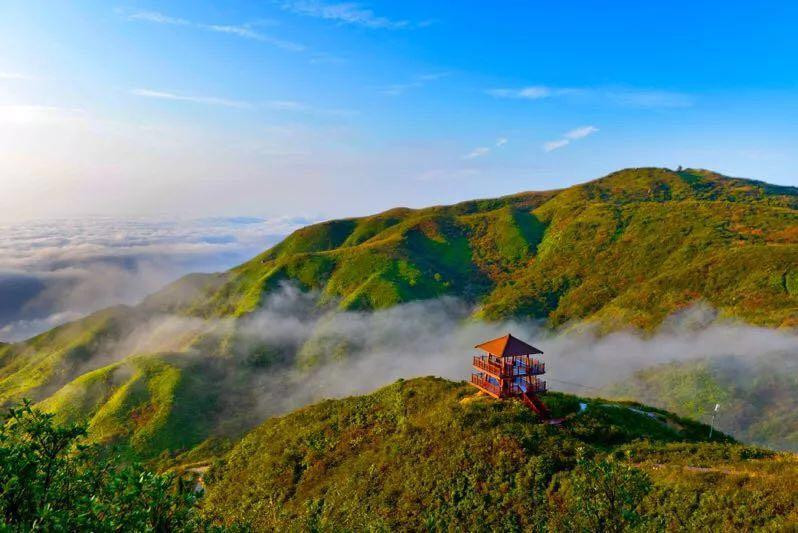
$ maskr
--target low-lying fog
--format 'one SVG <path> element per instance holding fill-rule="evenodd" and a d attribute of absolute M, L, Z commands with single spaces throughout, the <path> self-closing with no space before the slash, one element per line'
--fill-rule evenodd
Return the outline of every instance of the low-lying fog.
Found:
<path fill-rule="evenodd" d="M 245 331 L 253 342 L 293 339 L 294 345 L 301 346 L 314 331 L 325 362 L 312 368 L 310 376 L 304 371 L 291 371 L 288 376 L 271 373 L 263 376 L 263 400 L 272 410 L 276 402 L 288 409 L 327 397 L 337 397 L 370 391 L 399 378 L 432 375 L 458 380 L 469 378 L 471 358 L 476 352 L 474 345 L 509 332 L 545 351 L 540 357 L 546 364 L 546 375 L 550 388 L 590 396 L 598 394 L 598 389 L 620 381 L 638 370 L 662 363 L 705 358 L 740 358 L 751 363 L 772 356 L 798 353 L 798 334 L 758 327 L 718 319 L 712 309 L 698 305 L 670 317 L 654 335 L 645 336 L 629 331 L 600 336 L 587 327 L 576 327 L 557 333 L 545 330 L 539 322 L 528 320 L 511 320 L 494 323 L 478 322 L 467 318 L 473 310 L 459 299 L 451 298 L 409 303 L 376 312 L 347 312 L 316 316 L 309 312 L 315 300 L 314 295 L 286 286 L 269 298 L 265 307 L 252 318 Z M 297 382 L 288 395 L 276 384 L 288 378 Z M 280 398 L 269 393 L 280 389 Z"/>

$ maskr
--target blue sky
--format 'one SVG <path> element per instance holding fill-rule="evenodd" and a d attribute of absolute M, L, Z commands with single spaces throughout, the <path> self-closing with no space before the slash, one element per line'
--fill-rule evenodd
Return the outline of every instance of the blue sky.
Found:
<path fill-rule="evenodd" d="M 306 0 L 190 2 L 142 2 L 2 0 L 0 8 L 0 219 L 76 215 L 283 215 L 321 217 L 364 214 L 400 205 L 418 206 L 574 184 L 629 166 L 694 166 L 798 186 L 798 45 L 794 36 L 798 15 L 796 2 L 343 2 Z"/>

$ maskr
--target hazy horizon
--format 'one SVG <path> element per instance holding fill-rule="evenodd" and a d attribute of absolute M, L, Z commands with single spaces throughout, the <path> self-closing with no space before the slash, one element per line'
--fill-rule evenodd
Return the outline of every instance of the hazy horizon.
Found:
<path fill-rule="evenodd" d="M 783 185 L 798 185 L 798 90 L 798 56 L 792 34 L 797 5 L 782 1 L 766 6 L 723 2 L 657 5 L 622 2 L 605 5 L 456 4 L 302 1 L 215 4 L 134 2 L 110 4 L 89 0 L 58 4 L 12 0 L 0 5 L 0 177 L 0 221 L 95 215 L 185 218 L 232 216 L 333 218 L 378 212 L 398 205 L 413 207 L 568 186 L 630 166 L 700 167 Z"/>

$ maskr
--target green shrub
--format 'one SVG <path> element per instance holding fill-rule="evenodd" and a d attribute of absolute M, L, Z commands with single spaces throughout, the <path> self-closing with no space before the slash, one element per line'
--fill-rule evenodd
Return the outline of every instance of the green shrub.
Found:
<path fill-rule="evenodd" d="M 55 425 L 52 415 L 33 409 L 27 401 L 22 406 L 10 409 L 0 433 L 0 508 L 5 528 L 16 531 L 194 531 L 209 527 L 196 514 L 197 495 L 190 482 L 167 474 L 156 474 L 134 464 L 127 464 L 101 447 L 81 444 L 87 428 L 77 425 Z"/>

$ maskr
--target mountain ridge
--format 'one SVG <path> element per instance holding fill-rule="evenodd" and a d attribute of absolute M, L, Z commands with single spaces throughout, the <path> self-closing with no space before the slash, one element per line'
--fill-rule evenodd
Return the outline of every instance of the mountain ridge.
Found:
<path fill-rule="evenodd" d="M 577 323 L 593 324 L 602 333 L 631 328 L 650 333 L 671 314 L 698 303 L 711 305 L 721 316 L 767 327 L 796 328 L 798 318 L 798 190 L 698 170 L 625 169 L 590 182 L 555 191 L 530 192 L 419 209 L 398 208 L 365 217 L 327 221 L 297 230 L 277 245 L 225 273 L 188 275 L 135 305 L 110 308 L 19 343 L 0 345 L 0 402 L 8 404 L 27 396 L 51 406 L 63 420 L 89 420 L 99 440 L 125 443 L 143 457 L 188 449 L 210 436 L 237 435 L 257 423 L 259 380 L 272 369 L 305 368 L 346 355 L 347 342 L 321 326 L 299 343 L 257 337 L 258 314 L 288 283 L 306 295 L 302 309 L 278 309 L 270 319 L 386 309 L 403 303 L 449 296 L 459 298 L 475 309 L 472 317 L 489 321 L 520 316 L 544 321 L 550 329 L 563 329 Z"/>
<path fill-rule="evenodd" d="M 756 238 L 743 224 L 765 214 L 781 225 L 775 237 L 794 245 L 797 236 L 790 232 L 798 205 L 798 189 L 766 185 L 754 181 L 724 177 L 708 171 L 684 171 L 678 173 L 661 169 L 630 169 L 552 193 L 534 192 L 407 211 L 405 220 L 390 216 L 391 211 L 366 217 L 325 222 L 300 229 L 273 248 L 231 271 L 234 277 L 211 296 L 211 301 L 236 315 L 253 310 L 261 300 L 259 291 L 239 291 L 240 285 L 269 289 L 274 279 L 289 278 L 305 288 L 320 289 L 327 299 L 339 298 L 343 309 L 366 309 L 381 308 L 414 299 L 452 294 L 471 300 L 488 300 L 480 315 L 493 320 L 519 313 L 548 317 L 555 327 L 574 319 L 583 320 L 600 309 L 576 301 L 578 308 L 557 313 L 560 299 L 572 290 L 578 291 L 588 273 L 578 271 L 558 281 L 557 274 L 528 264 L 539 257 L 538 247 L 560 253 L 556 240 L 579 240 L 587 230 L 607 242 L 597 242 L 571 259 L 570 264 L 582 265 L 625 231 L 636 213 L 623 213 L 623 205 L 642 203 L 641 225 L 649 222 L 645 217 L 661 217 L 657 222 L 682 226 L 674 237 L 686 242 L 696 227 L 682 223 L 662 209 L 646 207 L 644 203 L 663 204 L 672 201 L 727 202 L 723 205 L 689 205 L 702 218 L 694 225 L 728 224 L 722 217 L 716 217 L 712 209 L 737 205 L 743 231 L 735 232 L 724 228 L 694 240 L 696 246 Z M 631 323 L 636 327 L 650 328 L 658 324 L 667 313 L 653 311 Z M 517 281 L 532 281 L 525 291 L 536 293 L 534 298 L 509 295 Z M 771 326 L 783 325 L 749 314 L 742 319 Z M 730 260 L 750 262 L 762 259 L 731 252 Z M 598 280 L 585 283 L 585 290 L 595 290 Z M 653 252 L 663 244 L 654 240 L 647 251 Z M 721 310 L 727 302 L 709 301 Z M 606 300 L 622 296 L 622 287 Z M 786 326 L 792 325 L 793 313 L 788 313 Z M 678 306 L 675 302 L 666 310 L 671 312 Z M 738 206 L 750 205 L 750 213 Z M 740 309 L 729 314 L 744 315 Z M 543 279 L 537 273 L 551 274 Z M 506 274 L 512 268 L 515 277 Z M 462 267 L 469 262 L 474 268 Z"/>

